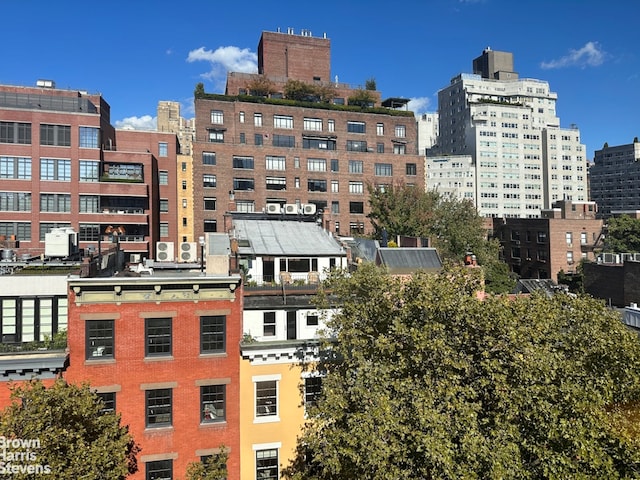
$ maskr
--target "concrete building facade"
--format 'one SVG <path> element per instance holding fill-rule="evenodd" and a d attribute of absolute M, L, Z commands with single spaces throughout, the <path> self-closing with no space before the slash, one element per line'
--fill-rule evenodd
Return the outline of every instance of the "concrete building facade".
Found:
<path fill-rule="evenodd" d="M 258 62 L 263 75 L 229 73 L 227 80 L 227 95 L 202 94 L 196 98 L 196 138 L 194 142 L 194 236 L 221 229 L 224 212 L 228 209 L 247 212 L 304 210 L 304 205 L 312 205 L 308 210 L 328 212 L 332 231 L 344 234 L 369 232 L 368 220 L 367 183 L 380 188 L 398 182 L 424 187 L 424 161 L 417 153 L 417 129 L 413 113 L 382 105 L 377 91 L 368 91 L 371 106 L 347 105 L 350 96 L 360 91 L 329 80 L 328 54 L 329 40 L 302 35 L 264 32 L 260 42 Z M 334 89 L 331 102 L 287 100 L 283 99 L 286 80 L 298 80 L 312 86 Z M 251 95 L 251 82 L 267 79 L 273 88 L 269 95 Z M 306 52 L 288 56 L 287 63 L 283 59 L 283 48 L 288 52 Z M 321 59 L 310 64 L 306 58 Z"/>
<path fill-rule="evenodd" d="M 473 63 L 475 74 L 459 74 L 438 93 L 439 143 L 427 156 L 427 171 L 434 167 L 431 157 L 439 158 L 444 155 L 470 155 L 473 160 L 472 169 L 475 194 L 474 201 L 481 215 L 487 217 L 537 218 L 556 201 L 566 199 L 578 202 L 587 201 L 586 147 L 580 142 L 580 133 L 577 127 L 561 128 L 556 109 L 557 94 L 551 91 L 547 82 L 533 79 L 520 79 L 513 69 L 512 54 L 505 52 L 498 52 L 487 49 Z M 465 163 L 460 173 L 470 171 Z"/>
<path fill-rule="evenodd" d="M 630 144 L 615 146 L 607 146 L 595 152 L 594 161 L 589 170 L 591 199 L 598 204 L 599 214 L 602 218 L 608 218 L 618 211 L 635 211 L 640 210 L 640 143 L 635 141 Z"/>

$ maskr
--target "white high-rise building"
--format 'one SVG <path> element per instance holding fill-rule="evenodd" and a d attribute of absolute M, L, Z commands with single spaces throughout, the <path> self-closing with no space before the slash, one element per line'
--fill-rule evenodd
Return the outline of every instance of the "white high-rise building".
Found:
<path fill-rule="evenodd" d="M 469 182 L 473 180 L 474 200 L 481 216 L 533 218 L 539 217 L 542 209 L 548 209 L 557 200 L 587 201 L 586 148 L 580 141 L 580 131 L 575 127 L 561 128 L 556 112 L 557 93 L 551 92 L 547 82 L 534 79 L 519 79 L 513 68 L 513 54 L 486 49 L 473 63 L 474 74 L 461 74 L 453 78 L 449 86 L 439 91 L 439 145 L 427 153 L 427 188 L 437 188 L 439 184 L 438 161 L 447 155 L 465 155 L 471 157 L 472 163 L 448 161 L 462 166 L 459 176 L 465 178 L 465 196 L 469 197 Z"/>
<path fill-rule="evenodd" d="M 421 155 L 425 155 L 426 150 L 431 148 L 438 143 L 438 128 L 439 130 L 438 114 L 434 112 L 430 113 L 424 113 L 417 117 L 418 133 L 418 153 Z"/>

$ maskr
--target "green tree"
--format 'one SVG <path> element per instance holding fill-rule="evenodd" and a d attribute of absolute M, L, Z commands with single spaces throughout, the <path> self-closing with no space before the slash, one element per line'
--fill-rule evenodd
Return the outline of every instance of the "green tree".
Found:
<path fill-rule="evenodd" d="M 369 90 L 359 88 L 355 90 L 353 94 L 348 98 L 348 105 L 354 105 L 362 107 L 372 107 L 375 103 L 375 98 L 371 91 Z"/>
<path fill-rule="evenodd" d="M 102 480 L 120 480 L 137 471 L 136 455 L 140 449 L 128 432 L 128 427 L 121 425 L 119 414 L 102 412 L 103 404 L 86 384 L 79 386 L 68 384 L 59 378 L 51 387 L 46 388 L 41 381 L 35 380 L 13 387 L 11 395 L 12 402 L 0 415 L 0 435 L 6 438 L 28 441 L 37 441 L 41 444 L 29 452 L 20 447 L 8 449 L 4 452 L 29 454 L 11 463 L 17 468 L 10 477 L 17 480 L 35 478 L 33 474 L 24 470 L 30 465 L 50 468 L 49 478 L 75 480 L 86 478 Z"/>
<path fill-rule="evenodd" d="M 249 95 L 267 97 L 271 94 L 276 92 L 275 84 L 268 78 L 262 75 L 258 75 L 247 83 L 246 87 Z"/>
<path fill-rule="evenodd" d="M 392 185 L 382 190 L 368 183 L 370 210 L 369 218 L 374 228 L 374 236 L 379 239 L 384 228 L 392 238 L 397 235 L 412 236 L 428 238 L 445 261 L 461 262 L 468 251 L 476 255 L 478 264 L 483 267 L 487 291 L 494 293 L 510 292 L 515 286 L 515 276 L 509 272 L 508 266 L 499 260 L 499 240 L 488 240 L 482 219 L 471 202 L 442 195 L 434 190 L 425 191 L 401 184 Z"/>
<path fill-rule="evenodd" d="M 187 468 L 185 480 L 225 480 L 227 477 L 227 469 L 226 464 L 228 459 L 228 455 L 224 446 L 220 446 L 221 454 L 213 455 L 201 462 L 193 462 L 188 465 Z"/>
<path fill-rule="evenodd" d="M 461 266 L 436 275 L 418 274 L 409 279 L 394 278 L 372 265 L 364 265 L 353 274 L 334 273 L 324 288 L 338 299 L 342 309 L 327 321 L 332 340 L 323 347 L 327 361 L 318 366 L 326 372 L 319 402 L 308 409 L 308 421 L 298 442 L 297 456 L 285 472 L 286 478 L 312 480 L 365 478 L 375 480 L 418 479 L 599 479 L 638 478 L 640 473 L 640 442 L 634 417 L 640 392 L 640 340 L 623 325 L 618 315 L 591 297 L 560 294 L 550 298 L 542 294 L 510 299 L 505 296 L 490 296 L 481 302 L 474 294 L 480 283 Z"/>
<path fill-rule="evenodd" d="M 623 215 L 619 217 L 613 217 L 608 220 L 607 233 L 605 237 L 604 251 L 618 253 L 633 253 L 640 252 L 640 219 L 634 219 L 627 215 Z"/>
<path fill-rule="evenodd" d="M 289 79 L 283 88 L 284 94 L 287 99 L 299 101 L 309 101 L 311 98 L 316 96 L 316 94 L 314 86 L 302 81 L 293 79 Z"/>
<path fill-rule="evenodd" d="M 377 89 L 377 85 L 376 81 L 374 77 L 370 77 L 372 78 L 367 79 L 365 83 L 365 90 L 369 90 L 374 91 Z"/>
<path fill-rule="evenodd" d="M 200 98 L 204 96 L 205 95 L 205 91 L 204 86 L 202 82 L 201 82 L 197 84 L 194 91 L 194 97 L 196 98 Z"/>

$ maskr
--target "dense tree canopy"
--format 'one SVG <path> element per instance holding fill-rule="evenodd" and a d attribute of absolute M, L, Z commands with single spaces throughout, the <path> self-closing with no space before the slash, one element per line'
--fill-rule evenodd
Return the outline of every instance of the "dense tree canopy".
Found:
<path fill-rule="evenodd" d="M 512 298 L 492 295 L 482 301 L 475 295 L 478 279 L 460 266 L 437 275 L 419 274 L 410 279 L 393 278 L 370 264 L 350 275 L 336 272 L 325 285 L 338 299 L 342 309 L 328 321 L 328 330 L 334 341 L 326 343 L 327 361 L 318 367 L 326 372 L 323 382 L 323 394 L 315 407 L 309 407 L 309 420 L 299 441 L 298 456 L 285 473 L 288 478 L 309 480 L 366 478 L 374 480 L 421 479 L 599 479 L 638 478 L 640 474 L 640 442 L 637 429 L 629 419 L 640 394 L 640 340 L 625 328 L 616 313 L 590 297 L 560 294 L 550 298 L 543 295 Z"/>
<path fill-rule="evenodd" d="M 605 245 L 604 249 L 606 252 L 623 253 L 633 253 L 640 252 L 640 219 L 636 219 L 632 218 L 627 215 L 610 218 L 608 221 L 607 233 L 605 237 Z"/>
<path fill-rule="evenodd" d="M 101 480 L 120 480 L 137 471 L 136 453 L 140 450 L 128 432 L 128 427 L 120 425 L 119 414 L 102 412 L 104 405 L 87 385 L 77 386 L 68 384 L 61 378 L 47 389 L 41 381 L 34 380 L 14 388 L 12 392 L 12 402 L 0 415 L 0 436 L 12 441 L 11 446 L 3 451 L 11 456 L 0 459 L 12 465 L 2 464 L 0 468 L 12 468 L 10 478 L 14 479 L 49 478 L 75 480 L 83 478 Z"/>
<path fill-rule="evenodd" d="M 220 446 L 221 454 L 213 455 L 201 462 L 193 462 L 189 464 L 187 468 L 185 480 L 226 480 L 227 476 L 227 469 L 226 465 L 228 458 L 228 454 L 224 446 Z"/>
<path fill-rule="evenodd" d="M 418 188 L 398 184 L 389 186 L 383 190 L 369 184 L 368 188 L 370 207 L 369 217 L 374 228 L 374 236 L 379 239 L 384 228 L 392 239 L 396 235 L 428 238 L 444 260 L 448 260 L 460 262 L 468 251 L 473 251 L 484 271 L 487 290 L 493 293 L 501 293 L 510 292 L 515 285 L 515 277 L 509 273 L 508 266 L 499 260 L 499 241 L 495 239 L 488 240 L 482 219 L 471 202 L 442 195 L 434 190 L 424 191 Z"/>

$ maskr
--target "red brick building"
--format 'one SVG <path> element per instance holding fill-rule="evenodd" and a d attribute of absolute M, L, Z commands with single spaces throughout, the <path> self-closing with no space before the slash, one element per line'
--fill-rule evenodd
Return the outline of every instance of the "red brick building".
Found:
<path fill-rule="evenodd" d="M 541 212 L 542 218 L 531 219 L 517 218 L 493 218 L 493 235 L 500 240 L 503 251 L 504 260 L 513 272 L 526 279 L 539 279 L 550 278 L 557 282 L 557 274 L 561 269 L 566 273 L 574 273 L 581 259 L 595 260 L 594 248 L 601 239 L 603 221 L 596 218 L 597 209 L 595 202 L 573 202 L 565 200 L 553 203 L 553 208 Z"/>
<path fill-rule="evenodd" d="M 306 30 L 300 35 L 290 32 L 263 32 L 258 48 L 259 74 L 229 72 L 227 79 L 226 95 L 197 94 L 195 101 L 195 140 L 193 144 L 194 237 L 223 229 L 223 216 L 233 199 L 232 209 L 243 212 L 295 213 L 325 211 L 332 231 L 344 234 L 370 232 L 367 183 L 381 188 L 398 182 L 424 188 L 424 158 L 417 154 L 417 125 L 413 113 L 397 107 L 406 107 L 406 99 L 381 100 L 379 91 L 358 89 L 330 79 L 330 40 L 325 37 L 315 38 Z M 303 101 L 284 98 L 287 80 L 297 80 L 312 88 L 332 88 L 333 98 L 322 102 L 317 94 L 308 94 Z M 370 96 L 365 105 L 349 103 L 349 98 L 365 92 Z M 272 91 L 256 93 L 253 82 L 267 80 Z"/>
<path fill-rule="evenodd" d="M 63 376 L 70 382 L 89 381 L 110 408 L 116 409 L 142 449 L 138 457 L 140 472 L 131 478 L 182 478 L 189 463 L 217 453 L 223 445 L 229 453 L 228 470 L 230 479 L 239 478 L 239 403 L 239 344 L 241 339 L 243 302 L 240 278 L 236 276 L 160 275 L 142 277 L 119 277 L 69 280 L 68 345 L 70 353 L 70 366 Z"/>
<path fill-rule="evenodd" d="M 0 85 L 0 248 L 12 249 L 19 255 L 38 256 L 45 251 L 45 236 L 53 227 L 71 227 L 78 235 L 79 249 L 98 249 L 99 243 L 112 241 L 111 231 L 118 230 L 121 249 L 128 254 L 153 257 L 156 241 L 177 241 L 176 168 L 178 145 L 176 134 L 166 133 L 117 130 L 110 124 L 110 106 L 100 94 L 90 94 L 82 91 L 57 89 L 53 81 L 39 81 L 36 87 Z"/>

